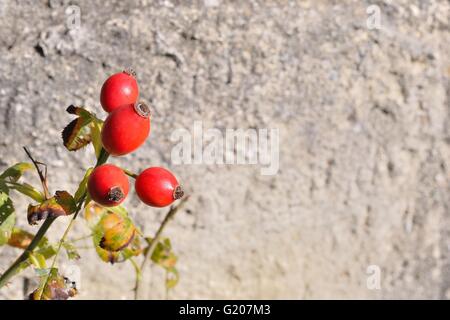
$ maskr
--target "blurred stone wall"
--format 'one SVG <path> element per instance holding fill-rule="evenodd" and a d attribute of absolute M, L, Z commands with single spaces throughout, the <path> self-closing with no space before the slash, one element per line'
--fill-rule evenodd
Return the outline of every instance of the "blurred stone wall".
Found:
<path fill-rule="evenodd" d="M 90 148 L 71 154 L 63 148 L 59 132 L 72 119 L 64 110 L 70 104 L 85 105 L 102 117 L 106 116 L 99 106 L 99 89 L 107 76 L 131 65 L 137 72 L 142 98 L 153 105 L 152 136 L 138 152 L 110 161 L 137 171 L 154 164 L 172 168 L 192 196 L 184 209 L 166 231 L 179 257 L 180 283 L 168 296 L 174 298 L 450 298 L 449 125 L 450 101 L 450 2 L 445 0 L 351 1 L 314 0 L 192 1 L 130 1 L 0 0 L 0 169 L 26 158 L 21 146 L 28 146 L 38 159 L 48 164 L 51 190 L 66 189 L 73 193 L 85 169 L 95 162 Z M 176 129 L 193 130 L 194 121 L 200 121 L 204 128 L 233 129 L 280 129 L 279 170 L 276 175 L 261 176 L 260 165 L 174 165 L 170 153 L 176 143 L 169 138 Z M 80 298 L 132 298 L 134 272 L 131 264 L 108 265 L 100 261 L 93 250 L 83 248 L 80 261 L 70 262 L 61 254 L 61 267 L 79 266 L 81 274 Z M 133 194 L 124 204 L 145 234 L 153 234 L 166 211 L 144 207 Z M 148 267 L 144 281 L 146 298 L 165 298 L 164 273 L 157 267 Z M 1 299 L 22 299 L 31 289 L 24 278 L 36 278 L 30 270 L 0 290 Z M 35 231 L 36 227 L 26 226 L 26 199 L 14 195 L 19 225 Z M 0 250 L 0 273 L 19 255 L 19 251 L 4 246 Z M 61 218 L 51 229 L 50 238 L 56 241 L 69 221 Z M 87 233 L 81 220 L 76 226 L 73 237 Z M 73 14 L 80 9 L 80 28 L 74 28 Z M 24 178 L 37 183 L 34 172 Z M 380 275 L 380 290 L 373 286 Z"/>

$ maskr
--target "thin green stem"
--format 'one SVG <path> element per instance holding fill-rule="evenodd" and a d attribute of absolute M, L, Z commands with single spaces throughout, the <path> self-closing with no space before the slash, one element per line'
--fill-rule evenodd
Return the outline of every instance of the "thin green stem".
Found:
<path fill-rule="evenodd" d="M 141 264 L 139 276 L 136 276 L 134 292 L 136 301 L 139 298 L 141 286 L 141 282 L 142 278 L 141 275 L 146 265 L 157 245 L 161 237 L 162 233 L 169 222 L 169 221 L 173 219 L 175 215 L 184 204 L 188 200 L 189 196 L 185 196 L 180 202 L 177 206 L 172 206 L 166 215 L 155 235 L 150 242 L 144 253 L 144 258 Z"/>
<path fill-rule="evenodd" d="M 93 234 L 88 234 L 90 235 L 86 235 L 78 238 L 72 239 L 69 241 L 73 243 L 75 242 L 78 242 L 89 238 L 93 236 Z"/>
<path fill-rule="evenodd" d="M 29 245 L 16 260 L 0 277 L 0 288 L 4 286 L 12 277 L 18 273 L 20 265 L 24 262 L 29 258 L 29 254 L 33 252 L 33 251 L 37 246 L 53 222 L 55 221 L 56 217 L 48 217 L 44 222 Z"/>
<path fill-rule="evenodd" d="M 47 184 L 46 175 L 47 172 L 46 165 L 42 163 L 37 161 L 33 158 L 31 154 L 25 146 L 23 148 L 25 152 L 30 159 L 34 165 L 39 176 L 43 189 L 46 199 L 48 199 L 51 197 L 50 194 Z M 39 163 L 40 164 L 45 166 L 45 173 L 44 175 L 39 167 Z"/>
<path fill-rule="evenodd" d="M 132 258 L 129 259 L 129 260 L 133 266 L 135 270 L 136 277 L 136 281 L 135 284 L 137 284 L 141 281 L 142 273 L 140 268 L 137 262 Z M 136 295 L 136 287 L 133 289 L 135 290 L 135 294 Z M 135 295 L 135 298 L 135 299 L 138 298 Z"/>
<path fill-rule="evenodd" d="M 63 235 L 58 244 L 58 246 L 51 265 L 50 270 L 54 269 L 55 268 L 58 256 L 65 241 L 67 236 L 71 229 L 75 221 L 76 216 L 80 211 L 86 197 L 86 191 L 81 198 L 78 204 L 78 206 L 75 213 L 69 223 Z M 36 296 L 36 300 L 40 300 L 42 296 L 42 294 L 45 290 L 47 286 L 51 273 L 52 272 L 49 272 L 46 277 L 44 284 L 41 288 L 37 293 Z"/>
<path fill-rule="evenodd" d="M 58 256 L 65 241 L 69 233 L 72 228 L 77 217 L 82 208 L 84 203 L 87 196 L 86 190 L 81 197 L 77 205 L 77 208 L 63 235 L 59 242 L 58 247 L 52 262 L 51 269 L 55 268 Z M 109 157 L 109 154 L 102 147 L 102 149 L 96 163 L 95 168 L 105 163 Z M 50 272 L 49 272 L 41 289 L 37 295 L 37 300 L 40 300 L 42 295 L 46 288 L 50 277 Z"/>
<path fill-rule="evenodd" d="M 126 175 L 127 175 L 135 179 L 139 176 L 138 175 L 126 169 L 123 169 L 122 167 L 122 169 Z"/>
<path fill-rule="evenodd" d="M 20 268 L 21 264 L 29 258 L 29 254 L 32 253 L 44 236 L 52 224 L 56 219 L 56 217 L 49 216 L 44 222 L 41 226 L 38 231 L 29 245 L 16 260 L 0 277 L 0 288 L 7 284 L 9 280 L 21 270 Z M 85 192 L 78 203 L 76 212 L 71 220 L 67 229 L 66 230 L 65 235 L 66 237 L 75 219 L 80 211 L 83 203 L 87 194 Z M 109 154 L 102 148 L 99 156 L 97 160 L 96 167 L 102 165 L 108 160 Z M 33 159 L 32 160 L 35 165 L 40 177 L 45 178 L 44 176 Z M 56 253 L 54 261 L 55 261 L 58 254 L 60 248 L 64 239 L 63 238 L 58 247 L 58 252 Z M 29 154 L 28 149 L 26 151 L 28 156 Z"/>

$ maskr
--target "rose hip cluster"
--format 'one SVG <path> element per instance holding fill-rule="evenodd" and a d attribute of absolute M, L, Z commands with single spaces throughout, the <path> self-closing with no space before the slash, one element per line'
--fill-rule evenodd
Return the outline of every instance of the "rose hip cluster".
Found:
<path fill-rule="evenodd" d="M 100 101 L 103 108 L 109 114 L 103 125 L 101 136 L 103 147 L 108 153 L 114 156 L 120 156 L 128 154 L 134 151 L 144 143 L 150 132 L 150 108 L 144 103 L 138 101 L 139 91 L 134 72 L 130 71 L 125 71 L 110 76 L 103 85 L 101 90 Z M 135 189 L 138 196 L 145 204 L 155 207 L 166 207 L 184 195 L 182 188 L 173 174 L 169 171 L 160 167 L 150 167 L 141 172 L 136 178 Z M 88 190 L 91 197 L 95 202 L 108 207 L 116 206 L 124 201 L 129 191 L 129 184 L 127 176 L 121 168 L 111 164 L 104 164 L 94 169 L 88 180 Z"/>

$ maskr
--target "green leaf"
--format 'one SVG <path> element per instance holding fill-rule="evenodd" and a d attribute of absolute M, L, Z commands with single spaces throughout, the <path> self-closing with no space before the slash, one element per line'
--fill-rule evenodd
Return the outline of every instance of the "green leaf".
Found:
<path fill-rule="evenodd" d="M 47 268 L 46 262 L 46 258 L 41 254 L 37 252 L 29 252 L 29 258 L 28 258 L 32 265 L 33 264 L 39 270 L 41 270 Z"/>
<path fill-rule="evenodd" d="M 101 136 L 101 132 L 103 124 L 103 122 L 97 119 L 96 119 L 90 124 L 91 128 L 91 138 L 95 152 L 97 158 L 99 158 L 103 145 L 102 146 Z"/>
<path fill-rule="evenodd" d="M 166 279 L 165 284 L 167 289 L 171 289 L 177 285 L 179 281 L 180 276 L 178 271 L 175 267 L 171 267 L 166 269 Z"/>
<path fill-rule="evenodd" d="M 33 270 L 35 271 L 35 273 L 40 277 L 44 277 L 48 276 L 50 272 L 53 269 L 47 268 L 37 268 Z"/>
<path fill-rule="evenodd" d="M 80 183 L 78 188 L 76 192 L 75 193 L 74 198 L 76 202 L 80 201 L 82 196 L 84 195 L 87 189 L 87 184 L 89 177 L 93 170 L 92 166 L 91 168 L 88 168 L 81 182 Z"/>
<path fill-rule="evenodd" d="M 110 212 L 115 213 L 123 217 L 127 217 L 128 216 L 128 212 L 127 211 L 124 207 L 119 205 L 119 206 L 110 207 L 106 207 L 105 209 Z"/>
<path fill-rule="evenodd" d="M 12 182 L 17 182 L 24 172 L 33 168 L 33 165 L 30 163 L 21 162 L 14 165 L 6 170 L 0 175 L 0 179 L 3 179 Z"/>
<path fill-rule="evenodd" d="M 177 261 L 177 256 L 173 253 L 171 244 L 170 239 L 166 238 L 161 240 L 160 240 L 156 246 L 151 256 L 151 260 L 156 264 L 166 269 L 173 268 L 175 265 Z"/>
<path fill-rule="evenodd" d="M 45 197 L 42 193 L 32 186 L 26 183 L 15 183 L 11 182 L 10 184 L 9 182 L 9 188 L 17 191 L 31 198 L 37 202 L 41 203 L 45 201 Z"/>
<path fill-rule="evenodd" d="M 65 147 L 70 151 L 75 151 L 81 149 L 92 141 L 92 128 L 91 124 L 96 120 L 96 117 L 88 111 L 82 107 L 77 107 L 72 105 L 67 108 L 66 111 L 71 114 L 77 115 L 78 117 L 69 123 L 64 129 L 62 133 L 63 142 Z"/>
<path fill-rule="evenodd" d="M 80 256 L 76 249 L 74 245 L 68 242 L 63 242 L 63 244 L 62 244 L 64 248 L 65 249 L 69 259 L 72 260 L 76 260 L 80 259 Z"/>
<path fill-rule="evenodd" d="M 122 258 L 124 261 L 133 257 L 136 256 L 140 255 L 142 252 L 141 246 L 140 243 L 140 238 L 136 236 L 135 236 L 131 244 L 125 248 L 121 251 Z"/>
<path fill-rule="evenodd" d="M 54 198 L 55 198 L 56 203 L 62 207 L 65 213 L 65 215 L 69 215 L 75 212 L 77 208 L 77 205 L 75 200 L 73 196 L 71 195 L 66 191 L 56 191 Z"/>
<path fill-rule="evenodd" d="M 42 237 L 44 238 L 39 242 L 38 247 L 38 249 L 33 252 L 35 256 L 37 254 L 41 256 L 46 260 L 50 259 L 52 257 L 56 254 L 58 247 L 57 245 L 53 245 L 48 243 L 48 239 L 46 237 Z M 28 256 L 28 259 L 21 263 L 18 269 L 18 273 L 24 270 L 29 267 L 32 263 Z M 50 269 L 45 269 L 48 270 Z"/>
<path fill-rule="evenodd" d="M 83 217 L 87 222 L 88 226 L 93 230 L 103 215 L 107 212 L 105 208 L 101 206 L 94 202 L 90 202 L 85 206 L 84 210 L 84 214 Z"/>
<path fill-rule="evenodd" d="M 0 180 L 0 245 L 3 245 L 7 243 L 12 233 L 13 228 L 15 224 L 16 217 L 13 204 L 9 196 L 9 190 L 5 184 Z"/>

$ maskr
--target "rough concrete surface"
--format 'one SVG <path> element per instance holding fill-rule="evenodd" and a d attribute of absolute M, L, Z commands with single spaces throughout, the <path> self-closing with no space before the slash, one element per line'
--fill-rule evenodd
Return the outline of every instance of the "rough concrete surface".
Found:
<path fill-rule="evenodd" d="M 151 102 L 153 110 L 152 133 L 146 145 L 133 154 L 110 161 L 137 171 L 153 164 L 172 168 L 192 196 L 185 208 L 165 231 L 179 256 L 180 284 L 168 294 L 168 298 L 378 298 L 450 298 L 450 198 L 449 194 L 450 120 L 450 2 L 445 0 L 347 1 L 318 0 L 188 1 L 131 1 L 1 0 L 0 15 L 0 169 L 27 158 L 20 147 L 26 144 L 38 159 L 48 164 L 51 190 L 65 189 L 74 192 L 84 170 L 95 162 L 90 148 L 71 154 L 63 148 L 59 132 L 72 118 L 64 110 L 70 104 L 84 105 L 104 117 L 99 102 L 99 89 L 107 76 L 131 65 L 137 72 L 142 99 Z M 169 138 L 174 130 L 184 128 L 192 131 L 194 121 L 202 121 L 203 127 L 221 129 L 280 129 L 280 168 L 277 175 L 261 176 L 259 165 L 173 165 L 170 152 L 176 143 Z M 81 268 L 81 289 L 77 299 L 132 299 L 134 273 L 131 263 L 108 265 L 100 261 L 93 250 L 85 249 L 76 264 Z M 135 221 L 147 235 L 154 233 L 166 210 L 145 207 L 133 193 L 125 203 Z M 165 298 L 164 273 L 157 267 L 149 267 L 144 278 L 145 298 Z M 36 278 L 29 270 L 0 291 L 1 299 L 22 299 L 29 290 L 23 277 Z M 19 225 L 35 232 L 36 227 L 26 226 L 27 199 L 13 194 Z M 73 4 L 81 9 L 81 28 L 69 30 L 66 9 Z M 381 29 L 367 28 L 368 6 L 377 4 L 381 11 Z M 19 251 L 4 246 L 0 250 L 0 273 L 19 255 Z M 50 239 L 58 239 L 69 220 L 63 217 L 51 228 Z M 366 284 L 376 266 L 380 267 L 380 290 L 374 289 Z M 81 220 L 75 227 L 73 238 L 86 233 Z M 36 175 L 30 171 L 24 179 L 37 183 Z M 71 265 L 62 253 L 59 265 Z"/>

